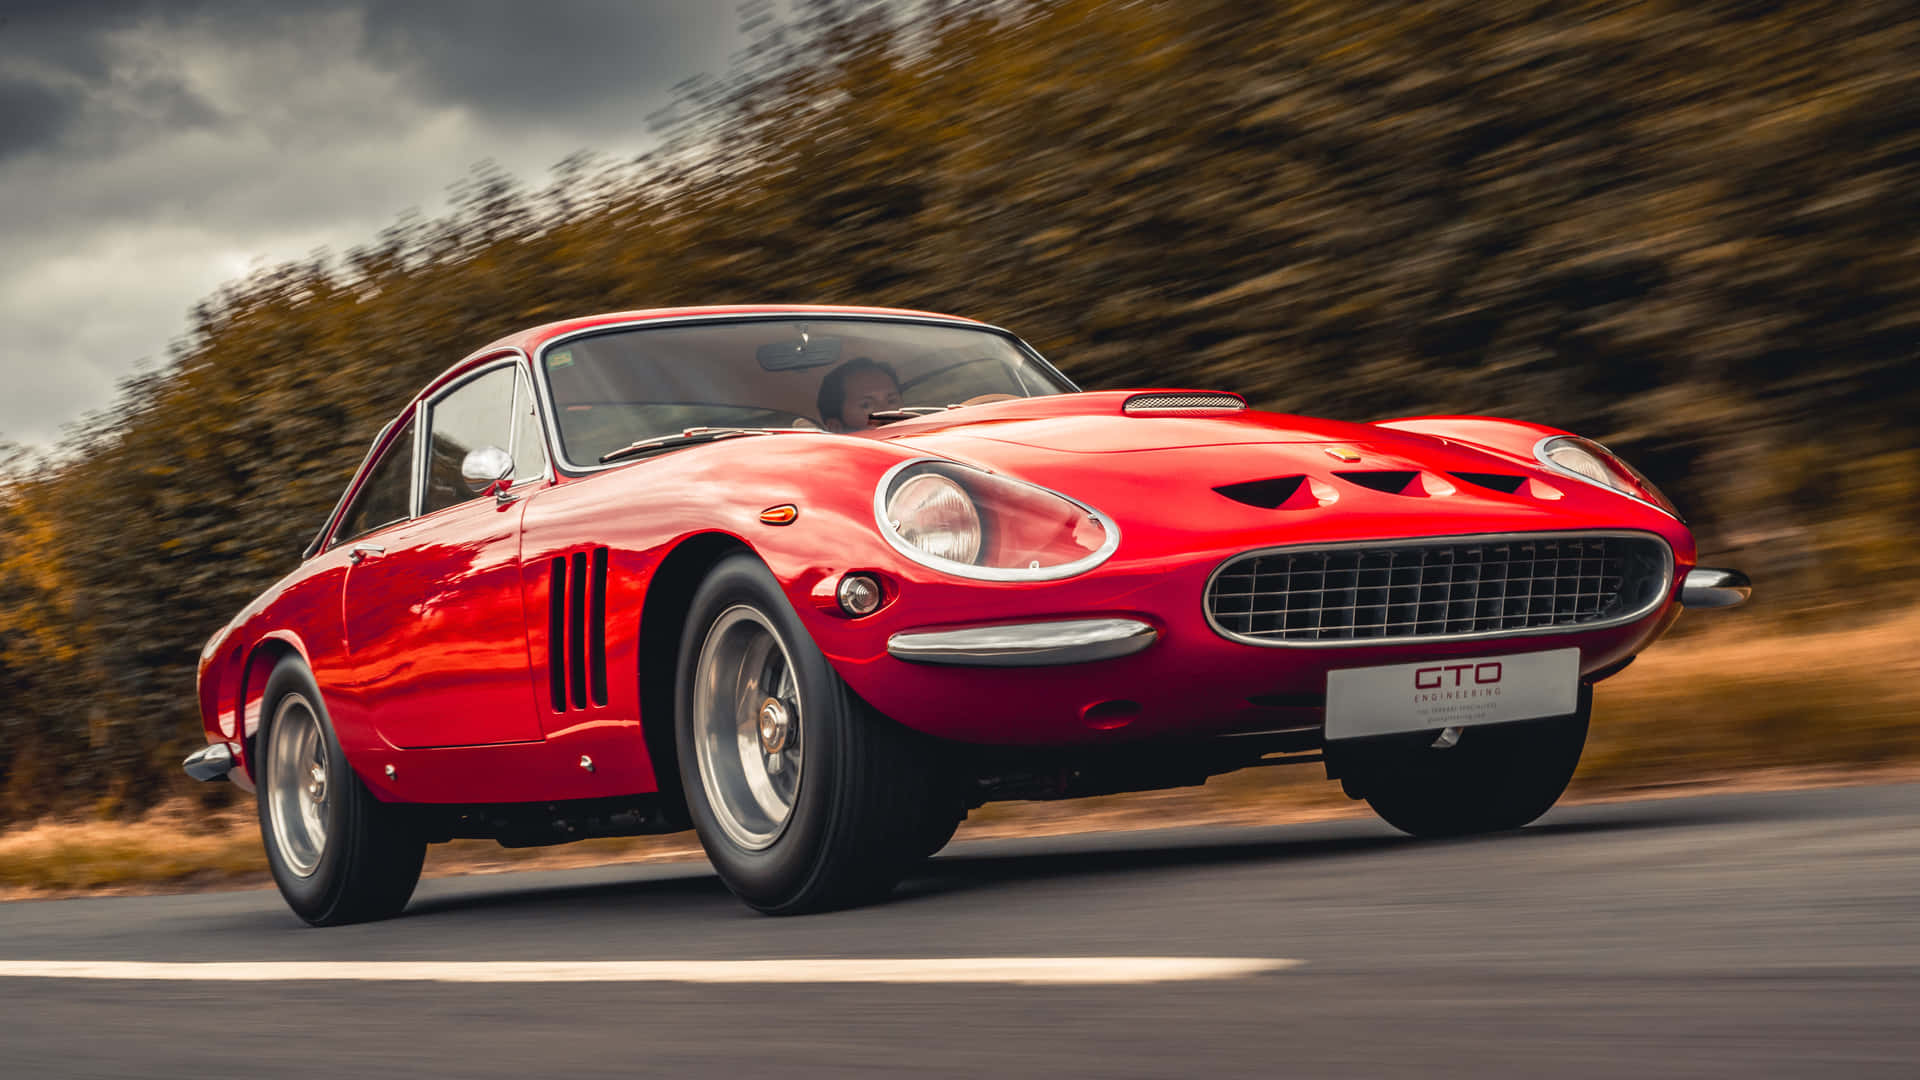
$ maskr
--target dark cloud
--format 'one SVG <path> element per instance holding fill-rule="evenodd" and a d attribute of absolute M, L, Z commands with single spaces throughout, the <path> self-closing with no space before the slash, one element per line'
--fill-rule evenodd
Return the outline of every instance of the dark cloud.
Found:
<path fill-rule="evenodd" d="M 24 79 L 0 75 L 0 160 L 22 153 L 45 148 L 55 142 L 77 111 L 77 103 L 71 95 L 64 95 L 42 84 Z"/>
<path fill-rule="evenodd" d="M 733 4 L 676 0 L 599 0 L 562 4 L 525 3 L 518 0 L 448 0 L 442 3 L 378 5 L 368 8 L 368 45 L 375 55 L 393 66 L 412 69 L 426 95 L 479 108 L 502 120 L 540 120 L 617 109 L 660 97 L 689 75 L 723 62 L 734 36 Z"/>
<path fill-rule="evenodd" d="M 212 123 L 218 118 L 208 104 L 191 93 L 161 56 L 136 66 L 125 64 L 126 36 L 145 20 L 201 12 L 213 5 L 141 3 L 136 0 L 78 0 L 72 3 L 7 0 L 0 20 L 0 160 L 22 153 L 62 149 L 79 156 L 107 153 L 132 138 Z"/>
<path fill-rule="evenodd" d="M 414 0 L 407 2 L 292 0 L 269 4 L 229 0 L 6 0 L 0 23 L 0 74 L 13 67 L 40 72 L 41 78 L 13 82 L 15 96 L 2 99 L 11 114 L 16 101 L 42 107 L 33 121 L 12 121 L 11 145 L 45 144 L 85 117 L 53 85 L 103 85 L 128 74 L 116 65 L 115 47 L 128 31 L 162 25 L 206 25 L 241 50 L 258 41 L 279 38 L 315 16 L 355 16 L 365 30 L 357 49 L 377 66 L 404 75 L 420 100 L 468 106 L 503 126 L 620 112 L 660 98 L 683 78 L 724 64 L 735 35 L 734 3 L 678 0 L 575 0 L 541 3 L 524 0 Z"/>
<path fill-rule="evenodd" d="M 10 392 L 0 396 L 0 439 L 45 445 L 68 423 L 111 402 L 116 384 L 141 362 L 162 363 L 192 304 L 251 267 L 365 243 L 408 208 L 442 213 L 447 188 L 483 158 L 536 185 L 551 165 L 581 149 L 623 157 L 648 148 L 647 114 L 663 106 L 674 85 L 701 73 L 721 74 L 736 43 L 734 0 L 417 0 L 407 3 L 336 0 L 0 0 L 0 253 L 0 368 Z"/>

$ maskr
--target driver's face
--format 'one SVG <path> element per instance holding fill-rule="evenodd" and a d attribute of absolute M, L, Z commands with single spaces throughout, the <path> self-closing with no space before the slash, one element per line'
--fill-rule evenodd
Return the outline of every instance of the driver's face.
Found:
<path fill-rule="evenodd" d="M 900 391 L 892 378 L 884 371 L 868 368 L 852 372 L 847 379 L 841 414 L 837 419 L 841 426 L 840 430 L 855 431 L 866 429 L 871 413 L 900 407 L 902 401 Z"/>

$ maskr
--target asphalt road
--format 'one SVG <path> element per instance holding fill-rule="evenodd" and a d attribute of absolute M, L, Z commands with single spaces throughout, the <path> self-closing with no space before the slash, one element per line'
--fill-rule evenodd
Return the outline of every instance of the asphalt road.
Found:
<path fill-rule="evenodd" d="M 1206 956 L 1293 959 L 1300 965 L 1245 977 L 1123 985 L 781 984 L 322 981 L 206 982 L 0 977 L 0 1076 L 1095 1076 L 1920 1076 L 1920 784 L 1567 807 L 1519 834 L 1470 841 L 1413 843 L 1370 820 L 1259 829 L 1199 829 L 956 845 L 886 906 L 800 919 L 763 919 L 735 903 L 702 865 L 637 866 L 427 881 L 402 919 L 326 931 L 301 928 L 271 891 L 0 904 L 0 960 L 579 961 L 700 959 Z"/>

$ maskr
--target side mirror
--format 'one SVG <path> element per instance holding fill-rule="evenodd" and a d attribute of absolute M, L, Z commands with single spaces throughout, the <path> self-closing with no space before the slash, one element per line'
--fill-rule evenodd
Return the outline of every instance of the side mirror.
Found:
<path fill-rule="evenodd" d="M 462 461 L 462 477 L 469 489 L 476 495 L 482 495 L 510 485 L 515 467 L 511 454 L 495 446 L 487 445 L 470 450 Z"/>

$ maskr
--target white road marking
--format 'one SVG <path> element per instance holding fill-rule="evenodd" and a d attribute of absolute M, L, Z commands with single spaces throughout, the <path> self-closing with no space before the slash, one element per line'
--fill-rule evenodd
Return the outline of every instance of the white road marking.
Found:
<path fill-rule="evenodd" d="M 0 977 L 123 980 L 266 982 L 271 981 L 428 981 L 451 982 L 897 983 L 1114 984 L 1231 979 L 1295 967 L 1301 961 L 1277 958 L 1191 957 L 1014 957 L 1008 958 L 684 960 L 617 961 L 329 961 L 184 962 L 0 960 Z"/>

